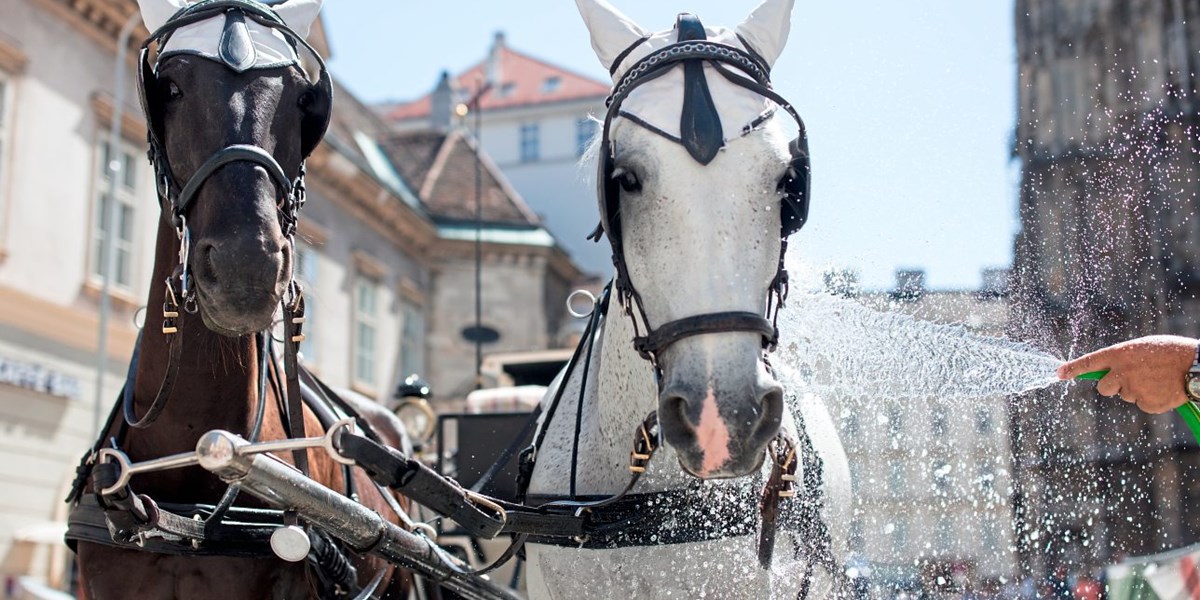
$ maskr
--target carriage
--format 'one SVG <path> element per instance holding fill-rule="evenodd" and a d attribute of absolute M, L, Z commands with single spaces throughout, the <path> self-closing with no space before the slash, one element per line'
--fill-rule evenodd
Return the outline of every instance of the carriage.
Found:
<path fill-rule="evenodd" d="M 451 470 L 439 446 L 434 465 L 419 460 L 393 415 L 333 391 L 299 364 L 297 353 L 306 318 L 303 291 L 288 268 L 292 239 L 304 198 L 304 162 L 327 128 L 333 89 L 323 63 L 303 35 L 320 2 L 292 0 L 272 8 L 250 0 L 145 1 L 141 8 L 152 33 L 142 48 L 139 83 L 163 210 L 153 288 L 149 306 L 162 306 L 162 327 L 144 331 L 127 383 L 102 436 L 80 465 L 68 538 L 76 546 L 88 597 L 175 596 L 374 598 L 439 597 L 443 589 L 464 598 L 517 599 L 516 578 L 488 575 L 513 560 L 524 560 L 532 597 L 596 594 L 569 573 L 586 566 L 607 575 L 605 597 L 676 588 L 685 597 L 720 586 L 725 597 L 844 596 L 848 589 L 839 561 L 846 464 L 824 408 L 809 402 L 791 410 L 764 357 L 779 341 L 775 318 L 787 295 L 786 241 L 807 219 L 809 152 L 803 123 L 791 105 L 770 88 L 770 68 L 786 40 L 792 2 L 767 0 L 738 28 L 708 28 L 686 13 L 670 31 L 648 33 L 601 0 L 578 1 L 598 55 L 615 80 L 597 149 L 600 228 L 612 246 L 617 277 L 595 298 L 581 342 L 533 412 L 441 417 L 438 430 L 457 424 L 459 454 Z M 241 111 L 240 135 L 172 135 L 194 108 L 264 102 L 277 110 Z M 236 336 L 240 360 L 230 382 L 195 377 L 205 359 L 185 354 L 184 339 Z M 652 207 L 636 201 L 644 189 L 666 197 L 693 195 L 707 185 L 739 201 Z M 684 227 L 712 235 L 702 252 L 654 236 L 682 217 Z M 672 572 L 638 571 L 662 555 L 687 553 L 689 564 Z M 266 333 L 278 309 L 284 321 L 283 349 Z M 248 190 L 239 206 L 221 206 L 221 191 Z M 800 129 L 795 138 L 782 135 L 779 121 L 792 118 Z M 728 560 L 748 562 L 756 567 L 722 574 Z M 208 410 L 218 398 L 247 396 L 251 399 Z M 712 290 L 711 280 L 743 282 L 738 289 Z M 493 539 L 498 551 L 485 558 L 478 548 Z M 256 80 L 260 72 L 283 75 L 274 84 Z M 249 224 L 239 214 L 274 217 Z M 179 421 L 180 403 L 197 412 Z M 686 194 L 665 194 L 662 187 L 679 185 Z M 194 494 L 190 502 L 166 502 L 184 493 Z M 656 411 L 635 400 L 658 398 Z M 298 117 L 300 127 L 271 127 Z M 249 242 L 230 233 L 251 229 Z"/>

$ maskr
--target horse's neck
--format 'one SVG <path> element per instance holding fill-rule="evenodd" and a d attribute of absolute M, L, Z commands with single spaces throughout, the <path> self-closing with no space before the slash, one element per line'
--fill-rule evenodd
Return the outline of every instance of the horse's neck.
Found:
<path fill-rule="evenodd" d="M 128 429 L 125 447 L 135 460 L 194 450 L 198 437 L 209 430 L 219 428 L 245 435 L 252 418 L 253 400 L 256 394 L 257 352 L 252 336 L 229 338 L 210 332 L 199 315 L 181 311 L 178 321 L 181 349 L 173 390 L 160 417 L 146 429 Z M 153 272 L 133 389 L 137 415 L 143 415 L 150 407 L 168 370 L 170 339 L 162 331 L 161 323 L 166 281 L 177 265 L 178 240 L 174 230 L 160 221 Z"/>
<path fill-rule="evenodd" d="M 657 388 L 649 363 L 640 357 L 631 345 L 634 333 L 630 320 L 618 304 L 613 303 L 592 352 L 592 359 L 587 367 L 588 381 L 583 396 L 578 455 L 575 468 L 578 495 L 604 495 L 619 492 L 630 481 L 629 457 L 638 427 L 650 411 L 658 409 Z M 563 394 L 539 454 L 538 468 L 530 487 L 532 493 L 565 494 L 569 491 L 575 423 L 586 359 L 586 346 L 581 361 L 562 384 Z M 692 480 L 680 468 L 672 450 L 664 446 L 659 449 L 635 491 L 652 491 L 684 487 Z"/>

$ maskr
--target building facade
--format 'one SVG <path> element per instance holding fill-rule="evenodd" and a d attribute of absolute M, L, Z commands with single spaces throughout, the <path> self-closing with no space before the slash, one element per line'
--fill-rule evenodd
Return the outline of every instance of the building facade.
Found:
<path fill-rule="evenodd" d="M 478 153 L 474 138 L 464 127 L 443 123 L 443 127 L 392 134 L 384 143 L 388 153 L 407 181 L 412 182 L 437 229 L 437 242 L 429 260 L 433 279 L 429 314 L 428 352 L 437 359 L 430 361 L 427 377 L 443 410 L 455 410 L 472 390 L 496 384 L 482 377 L 482 354 L 529 352 L 562 347 L 570 342 L 571 320 L 565 307 L 568 296 L 576 286 L 587 284 L 588 279 L 530 209 L 487 153 Z M 488 335 L 477 347 L 473 335 Z"/>
<path fill-rule="evenodd" d="M 985 398 L 969 401 L 954 397 L 878 398 L 836 394 L 829 399 L 850 464 L 855 505 L 851 525 L 850 546 L 856 557 L 851 562 L 874 588 L 867 597 L 888 597 L 903 590 L 960 594 L 970 587 L 1011 582 L 1018 572 L 1008 491 L 1012 483 L 1005 397 Z M 826 291 L 883 313 L 892 313 L 928 322 L 961 326 L 973 334 L 1002 337 L 1008 321 L 1005 269 L 984 272 L 984 286 L 979 290 L 950 291 L 925 289 L 923 271 L 898 271 L 896 285 L 889 291 L 859 293 L 852 274 L 830 274 L 825 277 Z"/>
<path fill-rule="evenodd" d="M 0 575 L 6 590 L 14 590 L 19 577 L 32 577 L 62 586 L 68 557 L 62 541 L 66 489 L 81 454 L 92 443 L 125 378 L 126 366 L 143 320 L 160 211 L 150 166 L 145 158 L 145 126 L 136 98 L 135 61 L 139 44 L 146 35 L 134 0 L 109 1 L 13 0 L 5 3 L 0 20 L 0 477 L 6 490 L 0 503 Z M 297 258 L 298 277 L 305 282 L 310 307 L 304 361 L 330 384 L 384 400 L 407 373 L 426 370 L 425 325 L 431 286 L 430 255 L 437 231 L 416 197 L 390 167 L 376 143 L 387 124 L 340 89 L 330 133 L 308 163 L 308 203 L 302 213 Z M 115 251 L 103 390 L 96 396 L 101 288 L 99 247 L 110 234 Z M 113 85 L 118 30 L 131 19 L 139 23 L 130 39 L 118 148 L 109 150 L 110 122 L 118 94 Z M 108 207 L 112 162 L 116 163 L 114 224 L 101 217 Z M 309 39 L 323 52 L 328 52 L 319 22 Z"/>
<path fill-rule="evenodd" d="M 380 106 L 381 111 L 400 131 L 423 130 L 449 121 L 458 105 L 480 109 L 478 138 L 487 154 L 563 248 L 586 272 L 605 277 L 613 270 L 608 248 L 585 239 L 599 221 L 590 169 L 578 163 L 596 133 L 598 117 L 602 117 L 609 85 L 517 51 L 507 44 L 503 33 L 497 33 L 487 58 L 454 77 L 444 73 L 433 92 L 413 101 Z M 466 125 L 474 128 L 474 115 L 468 115 Z"/>
<path fill-rule="evenodd" d="M 1021 166 L 1020 208 L 1021 228 L 1015 244 L 1013 335 L 1033 341 L 1060 356 L 1076 356 L 1110 343 L 1150 333 L 1200 334 L 1196 293 L 1200 288 L 1200 223 L 1197 219 L 1197 53 L 1200 49 L 1200 1 L 1138 2 L 1018 0 L 1015 7 L 1019 106 L 1014 153 Z M 1200 500 L 1197 446 L 1174 415 L 1148 416 L 1114 399 L 1100 398 L 1089 384 L 1032 394 L 1010 405 L 1013 460 L 1017 475 L 1012 498 L 1021 566 L 1033 577 L 1044 578 L 1060 567 L 1079 572 L 1135 555 L 1200 542 L 1200 518 L 1193 509 Z"/>

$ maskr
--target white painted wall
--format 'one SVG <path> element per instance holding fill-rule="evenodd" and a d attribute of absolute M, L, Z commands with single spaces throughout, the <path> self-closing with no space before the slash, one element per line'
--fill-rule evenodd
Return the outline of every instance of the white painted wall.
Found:
<path fill-rule="evenodd" d="M 596 244 L 585 239 L 599 221 L 593 178 L 594 164 L 580 166 L 576 140 L 576 123 L 578 119 L 604 115 L 602 98 L 488 112 L 481 117 L 483 147 L 533 211 L 543 218 L 548 229 L 582 269 L 595 275 L 606 276 L 612 271 L 611 254 L 606 242 Z M 535 162 L 521 162 L 520 157 L 520 128 L 523 123 L 540 123 L 540 159 Z"/>

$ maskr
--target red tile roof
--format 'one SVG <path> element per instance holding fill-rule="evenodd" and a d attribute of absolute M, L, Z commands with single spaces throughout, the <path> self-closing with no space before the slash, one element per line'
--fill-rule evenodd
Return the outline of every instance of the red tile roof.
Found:
<path fill-rule="evenodd" d="M 587 98 L 605 98 L 609 92 L 610 85 L 570 71 L 508 48 L 500 38 L 497 42 L 499 70 L 499 81 L 481 98 L 481 105 L 484 111 L 521 106 L 527 106 Z M 393 105 L 384 109 L 387 118 L 396 121 L 428 117 L 431 111 L 431 93 L 413 101 Z M 484 79 L 488 62 L 487 58 L 454 77 L 452 85 L 456 91 L 462 90 L 461 98 L 467 98 Z M 557 79 L 557 84 L 547 83 Z"/>
<path fill-rule="evenodd" d="M 456 129 L 447 133 L 432 131 L 395 133 L 379 142 L 403 178 L 414 188 L 432 216 L 455 221 L 475 219 L 475 141 L 464 130 Z M 541 221 L 511 186 L 487 155 L 483 153 L 481 164 L 481 203 L 483 221 L 494 224 L 526 226 L 539 226 Z"/>

